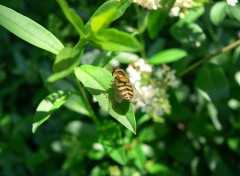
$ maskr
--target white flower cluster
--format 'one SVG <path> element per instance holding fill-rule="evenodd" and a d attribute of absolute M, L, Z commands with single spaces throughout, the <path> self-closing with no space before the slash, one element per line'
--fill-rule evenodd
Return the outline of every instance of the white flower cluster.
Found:
<path fill-rule="evenodd" d="M 143 97 L 147 103 L 148 104 L 143 104 L 138 98 L 134 99 L 133 102 L 135 104 L 135 108 L 141 108 L 142 112 L 148 113 L 149 114 L 156 120 L 163 116 L 166 113 L 170 113 L 170 109 L 171 109 L 168 99 L 167 89 L 171 87 L 174 88 L 178 87 L 179 83 L 175 76 L 175 71 L 170 69 L 171 68 L 165 65 L 161 67 L 156 69 L 152 67 L 153 66 L 148 64 L 142 59 L 140 59 L 140 60 L 131 65 L 128 66 L 127 70 L 126 70 L 129 76 L 129 78 L 132 83 L 138 91 Z"/>
<path fill-rule="evenodd" d="M 232 6 L 236 6 L 238 2 L 238 0 L 227 0 L 228 5 Z"/>
<path fill-rule="evenodd" d="M 150 10 L 155 10 L 159 8 L 160 8 L 160 3 L 159 5 L 160 0 L 133 0 L 133 2 L 143 7 L 144 8 L 146 8 Z"/>
<path fill-rule="evenodd" d="M 203 4 L 202 3 L 194 1 L 195 0 L 176 0 L 176 1 L 173 7 L 170 12 L 170 15 L 175 16 L 180 16 L 178 17 L 183 18 L 187 12 L 187 11 L 193 7 L 199 6 Z"/>

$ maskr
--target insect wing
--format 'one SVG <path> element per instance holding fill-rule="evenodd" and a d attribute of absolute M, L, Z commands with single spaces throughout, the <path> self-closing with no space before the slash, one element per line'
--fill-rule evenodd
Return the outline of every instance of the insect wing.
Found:
<path fill-rule="evenodd" d="M 135 87 L 130 81 L 129 81 L 131 85 L 133 88 L 135 96 L 140 99 L 142 103 L 146 104 L 146 101 L 145 100 Z"/>
<path fill-rule="evenodd" d="M 117 87 L 117 84 L 115 80 L 114 85 L 114 90 L 115 100 L 119 103 L 121 103 L 123 99 L 123 98 L 120 93 Z"/>

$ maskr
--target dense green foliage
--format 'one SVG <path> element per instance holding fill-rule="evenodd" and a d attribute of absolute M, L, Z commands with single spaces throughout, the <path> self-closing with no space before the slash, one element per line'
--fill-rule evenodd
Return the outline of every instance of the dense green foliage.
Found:
<path fill-rule="evenodd" d="M 83 0 L 66 2 L 65 0 L 47 1 L 5 0 L 0 3 L 0 86 L 0 175 L 7 176 L 44 175 L 48 176 L 69 175 L 162 175 L 166 176 L 193 175 L 235 176 L 240 174 L 240 118 L 240 42 L 239 38 L 240 20 L 240 3 L 236 6 L 229 6 L 226 1 L 193 1 L 187 8 L 179 5 L 181 13 L 173 16 L 174 0 L 161 0 L 158 10 L 147 10 L 129 0 L 115 0 L 103 1 Z M 146 70 L 142 75 L 142 84 L 158 87 L 154 91 L 161 92 L 161 96 L 155 105 L 153 99 L 144 106 L 136 110 L 138 103 L 125 101 L 117 105 L 114 95 L 112 71 L 113 61 L 118 61 L 123 68 L 128 68 L 142 57 L 154 70 L 148 75 Z M 152 92 L 142 90 L 143 98 Z M 164 75 L 161 82 L 154 75 L 160 77 L 160 72 Z M 176 70 L 176 78 L 171 76 L 175 73 L 170 70 Z M 175 85 L 174 80 L 181 82 Z"/>

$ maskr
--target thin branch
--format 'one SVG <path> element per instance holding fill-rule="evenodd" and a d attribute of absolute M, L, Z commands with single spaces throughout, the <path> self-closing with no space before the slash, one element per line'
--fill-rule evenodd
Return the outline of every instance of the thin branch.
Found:
<path fill-rule="evenodd" d="M 76 81 L 78 86 L 84 100 L 84 103 L 85 101 L 87 107 L 90 114 L 90 116 L 95 123 L 98 124 L 99 124 L 98 120 L 90 104 L 88 99 L 84 88 L 77 78 L 76 77 L 75 75 Z"/>
<path fill-rule="evenodd" d="M 202 64 L 206 63 L 208 62 L 216 56 L 229 51 L 240 45 L 240 40 L 238 40 L 226 46 L 219 51 L 206 57 L 205 57 L 191 65 L 179 74 L 179 77 L 182 77 L 183 76 L 194 69 Z"/>

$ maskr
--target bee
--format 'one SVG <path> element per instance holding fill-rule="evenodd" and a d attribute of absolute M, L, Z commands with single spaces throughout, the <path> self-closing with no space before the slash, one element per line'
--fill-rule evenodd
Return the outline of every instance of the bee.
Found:
<path fill-rule="evenodd" d="M 119 103 L 121 103 L 123 99 L 126 100 L 132 100 L 135 96 L 139 98 L 145 105 L 146 103 L 146 101 L 144 99 L 134 86 L 130 81 L 128 77 L 125 72 L 120 68 L 118 67 L 113 70 L 112 74 L 114 78 L 114 88 L 115 100 Z"/>

